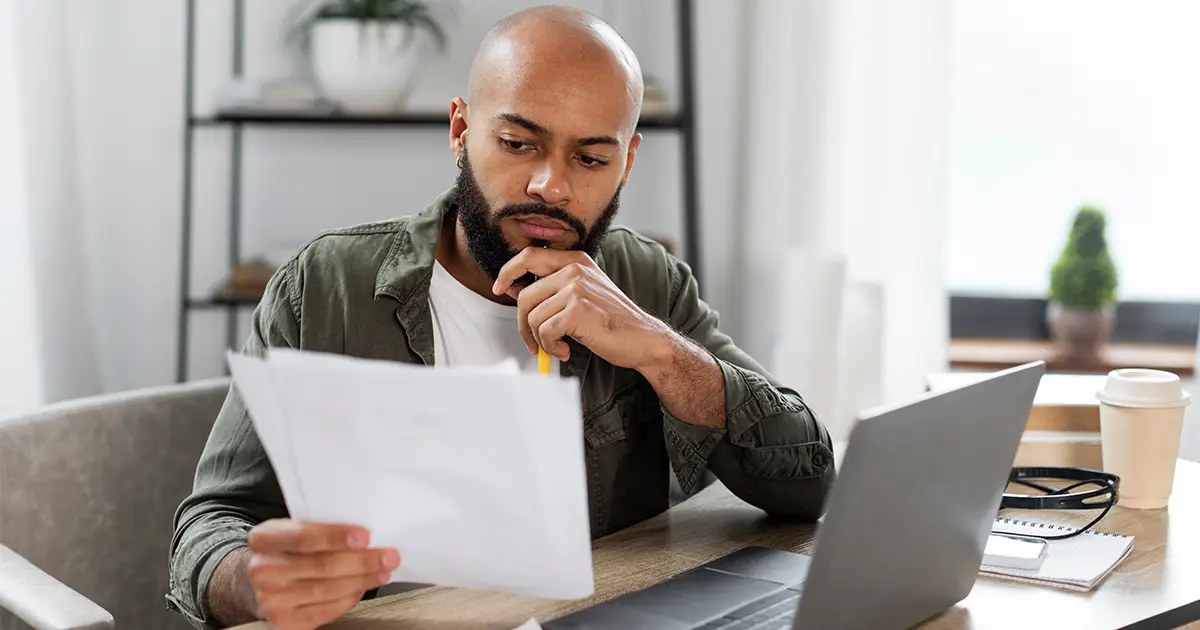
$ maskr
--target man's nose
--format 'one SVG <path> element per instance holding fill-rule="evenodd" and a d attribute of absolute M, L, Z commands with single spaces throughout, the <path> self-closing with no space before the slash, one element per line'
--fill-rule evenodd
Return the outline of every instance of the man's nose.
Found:
<path fill-rule="evenodd" d="M 572 192 L 566 173 L 567 167 L 558 160 L 554 159 L 546 159 L 534 170 L 527 189 L 527 194 L 540 200 L 548 206 L 566 206 L 572 199 Z"/>

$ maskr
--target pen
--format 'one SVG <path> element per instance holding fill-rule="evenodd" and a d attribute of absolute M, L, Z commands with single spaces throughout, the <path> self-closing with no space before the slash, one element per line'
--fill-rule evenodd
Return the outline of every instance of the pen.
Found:
<path fill-rule="evenodd" d="M 551 358 L 548 352 L 539 345 L 538 350 L 538 371 L 540 375 L 551 375 Z M 547 245 L 535 242 L 534 245 L 543 248 Z"/>

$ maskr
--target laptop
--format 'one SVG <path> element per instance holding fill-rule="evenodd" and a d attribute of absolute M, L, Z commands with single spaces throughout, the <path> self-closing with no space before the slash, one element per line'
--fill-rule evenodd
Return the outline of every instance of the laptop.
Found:
<path fill-rule="evenodd" d="M 941 613 L 966 597 L 973 587 L 988 538 L 1046 364 L 1040 361 L 987 375 L 983 380 L 950 390 L 925 393 L 910 402 L 863 412 L 855 425 L 817 533 L 813 557 L 761 547 L 747 547 L 644 590 L 624 595 L 542 625 L 546 630 L 632 628 L 651 630 L 771 630 L 908 629 Z"/>

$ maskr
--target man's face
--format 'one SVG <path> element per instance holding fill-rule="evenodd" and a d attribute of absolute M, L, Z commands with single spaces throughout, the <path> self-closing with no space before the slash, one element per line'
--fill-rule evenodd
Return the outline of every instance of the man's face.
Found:
<path fill-rule="evenodd" d="M 621 192 L 641 137 L 635 133 L 637 99 L 631 97 L 627 75 L 602 57 L 573 63 L 526 62 L 519 59 L 491 65 L 479 85 L 473 89 L 471 105 L 455 98 L 451 111 L 451 142 L 462 160 L 457 183 L 457 209 L 471 254 L 484 272 L 494 278 L 513 255 L 529 246 L 580 250 L 594 256 L 616 212 Z"/>
<path fill-rule="evenodd" d="M 620 185 L 589 227 L 569 211 L 536 201 L 509 204 L 495 209 L 490 205 L 475 176 L 470 156 L 464 152 L 463 166 L 456 181 L 455 211 L 466 236 L 469 252 L 483 271 L 491 278 L 495 279 L 504 265 L 524 247 L 533 246 L 580 250 L 593 257 L 597 254 L 601 242 L 618 210 Z M 517 281 L 520 286 L 530 285 L 535 278 L 526 276 Z M 506 234 L 505 225 L 511 226 L 509 232 L 516 231 L 515 235 Z"/>

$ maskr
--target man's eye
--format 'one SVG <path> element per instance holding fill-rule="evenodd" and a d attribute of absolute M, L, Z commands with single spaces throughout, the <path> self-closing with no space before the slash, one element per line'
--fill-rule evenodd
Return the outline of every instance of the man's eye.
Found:
<path fill-rule="evenodd" d="M 586 166 L 603 166 L 607 164 L 607 161 L 602 160 L 586 154 L 582 154 L 579 158 L 581 162 Z"/>
<path fill-rule="evenodd" d="M 501 139 L 502 144 L 511 150 L 515 151 L 519 151 L 524 149 L 528 147 L 528 143 L 519 140 Z"/>

